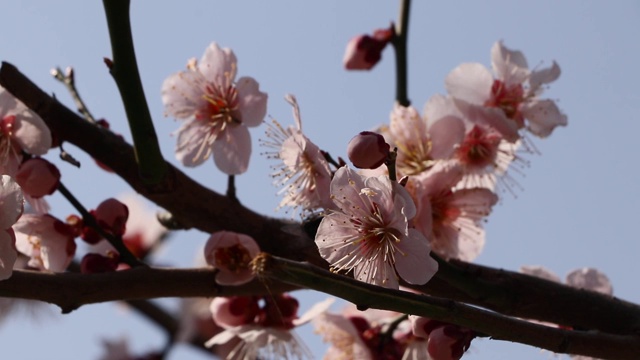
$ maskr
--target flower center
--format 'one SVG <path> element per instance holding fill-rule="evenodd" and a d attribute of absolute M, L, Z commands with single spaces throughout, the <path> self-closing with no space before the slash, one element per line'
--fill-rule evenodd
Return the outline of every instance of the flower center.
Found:
<path fill-rule="evenodd" d="M 222 131 L 228 125 L 232 124 L 236 125 L 241 123 L 238 110 L 239 104 L 237 89 L 232 84 L 216 86 L 213 83 L 206 86 L 203 98 L 207 102 L 206 107 L 196 114 L 196 119 L 204 121 L 208 121 L 212 125 Z"/>
<path fill-rule="evenodd" d="M 237 273 L 241 271 L 249 269 L 249 265 L 252 259 L 248 250 L 243 246 L 239 244 L 231 246 L 217 249 L 215 253 L 215 261 L 216 267 L 225 269 L 231 272 Z"/>
<path fill-rule="evenodd" d="M 437 196 L 436 196 L 431 199 L 432 213 L 433 223 L 435 228 L 439 226 L 445 226 L 450 224 L 458 218 L 461 214 L 460 209 L 456 207 L 450 206 L 450 203 L 453 193 L 451 190 L 449 190 Z"/>
<path fill-rule="evenodd" d="M 503 82 L 495 79 L 491 89 L 491 98 L 485 102 L 485 106 L 500 108 L 508 118 L 514 120 L 520 127 L 524 126 L 524 120 L 522 115 L 519 110 L 520 105 L 524 99 L 524 90 L 521 84 L 516 84 L 508 86 Z"/>
<path fill-rule="evenodd" d="M 456 156 L 460 162 L 466 165 L 480 167 L 484 167 L 492 164 L 497 154 L 497 150 L 500 140 L 500 136 L 489 134 L 483 129 L 477 126 L 475 126 L 467 135 L 456 151 Z"/>

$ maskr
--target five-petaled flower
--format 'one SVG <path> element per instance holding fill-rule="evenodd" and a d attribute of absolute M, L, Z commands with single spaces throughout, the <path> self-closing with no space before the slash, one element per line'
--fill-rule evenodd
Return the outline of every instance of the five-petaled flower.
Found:
<path fill-rule="evenodd" d="M 177 132 L 178 138 L 176 156 L 184 165 L 192 167 L 201 164 L 213 154 L 216 165 L 223 172 L 230 175 L 242 174 L 247 170 L 251 151 L 251 141 L 248 127 L 255 127 L 259 125 L 266 114 L 267 93 L 259 91 L 259 84 L 252 77 L 241 77 L 236 82 L 237 61 L 233 51 L 227 48 L 222 49 L 214 42 L 206 50 L 200 62 L 190 61 L 186 70 L 172 75 L 164 81 L 162 88 L 162 98 L 167 114 L 181 120 L 186 120 Z"/>
<path fill-rule="evenodd" d="M 523 54 L 519 51 L 510 50 L 499 41 L 493 45 L 491 52 L 494 77 L 484 65 L 477 63 L 465 63 L 454 69 L 447 77 L 445 82 L 447 90 L 454 99 L 460 110 L 472 120 L 493 127 L 507 140 L 513 143 L 520 138 L 519 130 L 525 128 L 536 136 L 546 137 L 558 126 L 566 126 L 568 117 L 562 114 L 553 100 L 538 98 L 545 84 L 555 81 L 560 75 L 560 68 L 554 61 L 549 69 L 529 70 L 527 62 Z"/>
<path fill-rule="evenodd" d="M 399 287 L 398 276 L 411 284 L 424 284 L 433 276 L 437 269 L 437 263 L 429 256 L 430 248 L 428 241 L 418 230 L 408 228 L 408 222 L 416 213 L 416 208 L 408 193 L 403 187 L 384 176 L 365 178 L 345 166 L 337 171 L 331 183 L 331 197 L 337 208 L 326 215 L 320 224 L 315 240 L 322 257 L 328 261 L 334 271 L 354 271 L 355 278 L 365 282 L 395 289 Z"/>

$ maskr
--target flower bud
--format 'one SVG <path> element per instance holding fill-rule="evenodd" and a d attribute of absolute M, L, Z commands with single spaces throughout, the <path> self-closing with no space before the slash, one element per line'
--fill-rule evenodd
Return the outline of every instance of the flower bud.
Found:
<path fill-rule="evenodd" d="M 57 189 L 61 174 L 55 165 L 42 158 L 37 157 L 28 160 L 21 164 L 16 175 L 16 180 L 24 192 L 34 198 L 40 198 L 46 195 L 50 195 Z"/>
<path fill-rule="evenodd" d="M 82 258 L 80 266 L 81 273 L 85 274 L 98 273 L 111 272 L 116 271 L 119 261 L 119 255 L 115 254 L 112 256 L 103 256 L 99 254 L 93 253 L 88 253 Z"/>
<path fill-rule="evenodd" d="M 384 163 L 388 158 L 390 151 L 390 146 L 386 142 L 382 135 L 368 131 L 363 131 L 350 140 L 347 150 L 348 156 L 355 167 L 363 169 L 375 169 Z"/>
<path fill-rule="evenodd" d="M 232 327 L 250 324 L 252 324 L 259 311 L 258 299 L 255 297 L 236 296 L 232 297 L 218 297 L 214 298 L 210 305 L 210 310 L 214 320 L 219 326 L 226 327 Z"/>
<path fill-rule="evenodd" d="M 99 226 L 117 236 L 121 236 L 125 233 L 127 220 L 129 213 L 127 206 L 114 198 L 109 198 L 101 203 L 95 210 L 95 216 Z"/>
<path fill-rule="evenodd" d="M 391 27 L 388 29 L 382 29 L 376 30 L 373 36 L 366 35 L 366 34 L 357 36 L 351 39 L 347 45 L 343 61 L 345 68 L 349 70 L 368 70 L 375 66 L 381 58 L 381 54 L 393 35 L 393 28 Z"/>

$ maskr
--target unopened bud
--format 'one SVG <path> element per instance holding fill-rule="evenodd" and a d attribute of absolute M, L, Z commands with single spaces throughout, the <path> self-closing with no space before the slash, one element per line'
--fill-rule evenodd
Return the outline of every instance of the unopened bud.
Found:
<path fill-rule="evenodd" d="M 343 62 L 346 69 L 351 70 L 369 70 L 378 63 L 381 58 L 381 54 L 384 49 L 391 39 L 393 35 L 393 26 L 388 29 L 382 29 L 376 30 L 373 36 L 367 35 L 360 35 L 351 39 L 347 45 Z"/>
<path fill-rule="evenodd" d="M 95 216 L 99 226 L 117 236 L 122 236 L 126 229 L 126 223 L 129 213 L 127 206 L 114 198 L 109 198 L 101 203 L 95 210 Z"/>
<path fill-rule="evenodd" d="M 36 157 L 28 160 L 22 163 L 16 175 L 16 180 L 24 192 L 34 198 L 40 198 L 46 195 L 50 195 L 57 189 L 60 179 L 61 174 L 55 165 L 44 159 Z"/>
<path fill-rule="evenodd" d="M 81 261 L 80 268 L 81 273 L 86 274 L 97 273 L 112 272 L 116 270 L 118 266 L 119 259 L 119 255 L 115 254 L 110 257 L 106 257 L 99 254 L 92 253 L 88 253 L 83 257 Z"/>
<path fill-rule="evenodd" d="M 348 145 L 347 152 L 349 158 L 355 167 L 363 169 L 374 169 L 380 166 L 388 159 L 390 151 L 390 146 L 386 142 L 382 135 L 368 131 L 364 131 L 352 138 Z"/>

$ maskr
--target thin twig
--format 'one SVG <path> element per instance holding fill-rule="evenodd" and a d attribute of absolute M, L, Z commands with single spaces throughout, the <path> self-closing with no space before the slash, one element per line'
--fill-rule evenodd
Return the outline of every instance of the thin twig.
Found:
<path fill-rule="evenodd" d="M 167 165 L 161 153 L 156 134 L 143 89 L 139 73 L 132 39 L 129 10 L 130 0 L 103 0 L 112 48 L 113 57 L 110 68 L 110 72 L 116 82 L 123 101 L 134 144 L 135 152 L 141 178 L 145 183 L 156 184 L 164 178 L 167 172 Z"/>
<path fill-rule="evenodd" d="M 60 68 L 54 68 L 51 72 L 55 79 L 59 80 L 63 84 L 65 85 L 77 107 L 78 111 L 83 115 L 85 119 L 91 123 L 96 123 L 95 119 L 82 99 L 75 85 L 75 76 L 74 71 L 72 67 L 68 67 L 64 73 Z"/>
<path fill-rule="evenodd" d="M 97 222 L 94 216 L 86 210 L 86 209 L 66 187 L 61 181 L 58 185 L 58 190 L 76 209 L 82 216 L 84 225 L 89 226 L 94 229 L 113 246 L 118 251 L 121 261 L 133 267 L 144 266 L 148 265 L 136 258 L 124 244 L 121 237 L 116 236 L 105 231 Z"/>
<path fill-rule="evenodd" d="M 410 106 L 411 102 L 408 96 L 408 80 L 407 49 L 408 27 L 409 21 L 411 0 L 400 0 L 400 11 L 398 21 L 396 24 L 394 36 L 392 38 L 391 42 L 394 48 L 396 63 L 396 102 L 400 105 L 406 107 Z"/>

